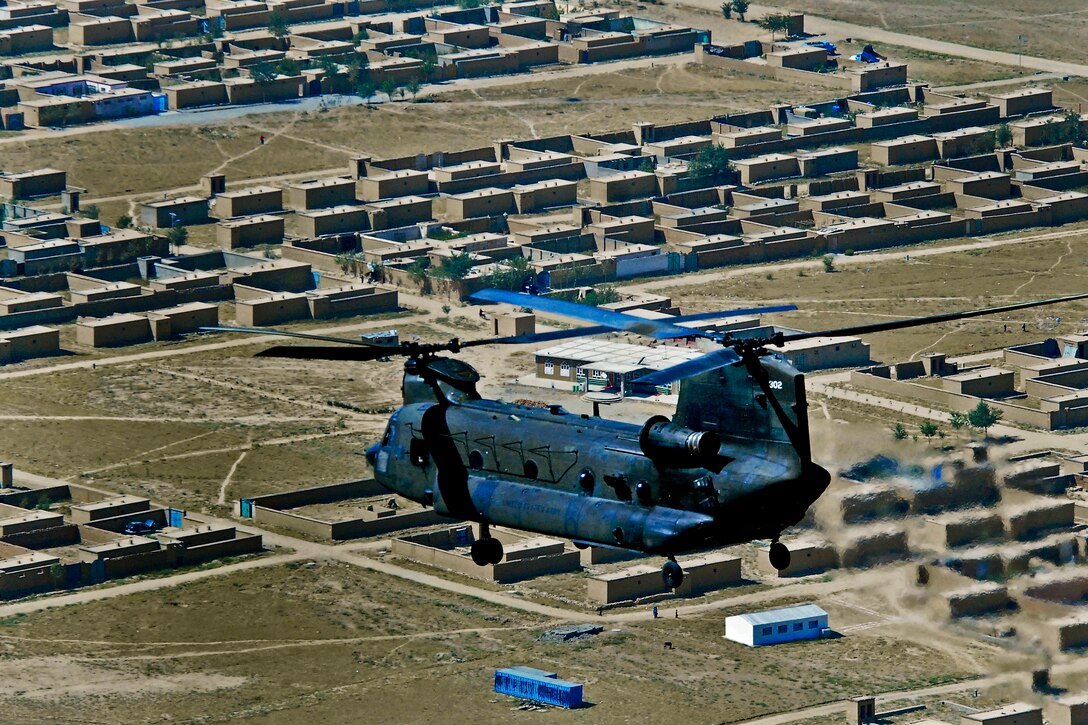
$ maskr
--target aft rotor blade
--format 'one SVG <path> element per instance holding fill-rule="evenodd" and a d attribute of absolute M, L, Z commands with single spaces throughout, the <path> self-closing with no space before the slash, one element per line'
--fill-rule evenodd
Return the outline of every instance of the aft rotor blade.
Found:
<path fill-rule="evenodd" d="M 677 364 L 651 373 L 645 376 L 638 378 L 633 382 L 657 385 L 663 385 L 726 366 L 738 362 L 743 358 L 731 348 L 727 347 L 711 352 L 700 357 Z"/>
<path fill-rule="evenodd" d="M 384 357 L 398 354 L 399 349 L 392 346 L 385 348 L 375 346 L 362 348 L 358 347 L 317 346 L 299 345 L 284 345 L 271 347 L 256 353 L 254 357 L 271 357 L 310 360 L 351 361 L 371 361 Z"/>
<path fill-rule="evenodd" d="M 682 327 L 669 321 L 650 320 L 614 311 L 552 298 L 492 289 L 488 289 L 475 293 L 472 297 L 485 301 L 506 303 L 581 320 L 616 330 L 632 332 L 657 339 L 666 339 L 697 336 L 702 337 L 712 337 L 708 333 L 695 329 Z"/>
<path fill-rule="evenodd" d="M 785 335 L 773 341 L 773 344 L 823 337 L 854 336 L 926 325 L 1009 312 L 1018 310 L 1079 300 L 1088 299 L 1088 293 L 1033 301 L 1001 306 L 904 319 L 814 332 L 804 332 Z"/>
<path fill-rule="evenodd" d="M 461 347 L 471 347 L 492 344 L 530 344 L 602 334 L 615 331 L 612 327 L 601 325 L 584 327 L 486 339 L 467 340 L 461 343 Z M 676 324 L 755 314 L 769 314 L 797 310 L 796 305 L 780 305 L 754 308 L 741 308 L 732 310 L 698 313 L 671 317 L 664 322 Z"/>
<path fill-rule="evenodd" d="M 298 332 L 275 329 L 269 329 L 223 326 L 200 327 L 200 331 L 233 332 L 258 335 L 270 335 L 287 337 L 339 344 L 344 344 L 370 348 L 371 347 L 384 347 L 378 343 L 355 339 Z M 387 350 L 391 346 L 385 346 Z"/>

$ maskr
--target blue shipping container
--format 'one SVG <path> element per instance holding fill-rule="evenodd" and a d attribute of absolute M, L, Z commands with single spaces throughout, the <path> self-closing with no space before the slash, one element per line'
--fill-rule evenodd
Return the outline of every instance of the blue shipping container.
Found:
<path fill-rule="evenodd" d="M 496 669 L 494 689 L 496 693 L 514 696 L 564 708 L 577 708 L 582 706 L 583 686 L 584 685 L 557 679 L 555 674 L 523 667 Z"/>

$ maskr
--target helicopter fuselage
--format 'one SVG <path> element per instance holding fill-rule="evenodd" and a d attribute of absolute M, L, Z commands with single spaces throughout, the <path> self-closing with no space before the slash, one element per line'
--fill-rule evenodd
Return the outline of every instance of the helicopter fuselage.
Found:
<path fill-rule="evenodd" d="M 803 463 L 789 444 L 773 440 L 705 439 L 705 434 L 669 425 L 665 418 L 653 417 L 644 426 L 564 411 L 559 405 L 542 408 L 478 399 L 449 404 L 426 402 L 404 405 L 392 415 L 382 441 L 367 452 L 377 480 L 391 490 L 453 518 L 501 525 L 571 539 L 581 543 L 607 545 L 669 556 L 696 549 L 777 537 L 786 528 L 800 521 L 811 503 L 823 492 L 827 478 L 823 469 Z M 693 449 L 691 443 L 702 437 L 713 446 L 711 451 Z"/>

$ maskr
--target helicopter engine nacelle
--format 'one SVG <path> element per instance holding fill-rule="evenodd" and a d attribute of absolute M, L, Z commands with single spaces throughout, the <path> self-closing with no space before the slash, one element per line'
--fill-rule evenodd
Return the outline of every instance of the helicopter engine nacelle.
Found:
<path fill-rule="evenodd" d="M 718 457 L 721 444 L 720 436 L 711 431 L 697 431 L 673 424 L 663 416 L 654 416 L 647 421 L 640 432 L 639 441 L 641 449 L 646 456 L 660 465 L 676 468 L 707 467 L 713 464 Z"/>

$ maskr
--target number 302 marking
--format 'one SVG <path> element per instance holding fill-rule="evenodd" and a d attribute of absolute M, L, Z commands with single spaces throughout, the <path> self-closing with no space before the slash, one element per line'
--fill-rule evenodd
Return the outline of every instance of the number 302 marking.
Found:
<path fill-rule="evenodd" d="M 769 388 L 773 390 L 782 390 L 784 387 L 783 381 L 773 380 L 769 380 Z"/>

